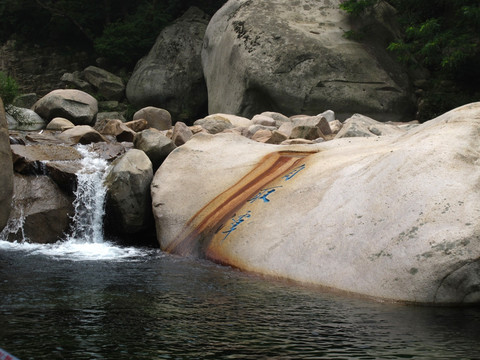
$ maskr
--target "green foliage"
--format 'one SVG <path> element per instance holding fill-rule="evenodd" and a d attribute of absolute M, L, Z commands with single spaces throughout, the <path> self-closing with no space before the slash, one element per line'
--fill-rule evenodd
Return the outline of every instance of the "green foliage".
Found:
<path fill-rule="evenodd" d="M 13 38 L 21 44 L 28 44 L 53 45 L 57 47 L 69 47 L 73 49 L 87 50 L 94 57 L 102 56 L 108 58 L 115 65 L 131 67 L 140 57 L 144 56 L 153 44 L 161 29 L 180 16 L 191 6 L 197 6 L 212 16 L 227 0 L 140 0 L 136 1 L 122 0 L 0 0 L 0 43 Z"/>
<path fill-rule="evenodd" d="M 353 16 L 358 16 L 362 15 L 369 9 L 375 5 L 378 1 L 376 0 L 345 0 L 347 1 L 343 1 L 340 5 L 340 8 L 347 12 Z"/>
<path fill-rule="evenodd" d="M 146 3 L 142 6 L 140 6 L 134 14 L 106 25 L 101 36 L 97 37 L 94 41 L 94 47 L 97 54 L 109 59 L 113 62 L 119 64 L 134 65 L 140 58 L 146 54 L 151 47 L 160 31 L 171 19 L 164 9 L 155 9 L 152 4 Z"/>
<path fill-rule="evenodd" d="M 388 49 L 394 53 L 400 61 L 412 67 L 421 67 L 428 70 L 431 75 L 431 88 L 425 93 L 425 111 L 424 118 L 432 117 L 449 109 L 450 106 L 457 105 L 463 101 L 479 100 L 480 86 L 480 20 L 480 2 L 476 0 L 387 0 L 391 5 L 396 8 L 398 20 L 403 28 L 403 36 L 388 45 Z M 342 3 L 341 8 L 353 15 L 359 16 L 365 14 L 380 1 L 376 0 L 348 0 Z M 454 84 L 456 91 L 444 94 L 441 88 L 446 80 Z"/>
<path fill-rule="evenodd" d="M 11 104 L 16 96 L 18 96 L 19 92 L 18 86 L 14 78 L 11 77 L 7 75 L 2 72 L 0 72 L 0 96 L 2 99 L 6 107 Z"/>

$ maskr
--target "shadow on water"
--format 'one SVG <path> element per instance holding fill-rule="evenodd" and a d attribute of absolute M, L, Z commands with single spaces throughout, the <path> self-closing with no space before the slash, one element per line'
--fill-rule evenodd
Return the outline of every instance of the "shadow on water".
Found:
<path fill-rule="evenodd" d="M 480 308 L 434 308 L 385 304 L 342 296 L 250 275 L 203 261 L 183 259 L 164 254 L 157 250 L 148 250 L 115 260 L 76 260 L 10 249 L 0 249 L 0 319 L 3 325 L 0 330 L 0 347 L 22 359 L 221 359 L 272 359 L 394 359 L 403 358 L 426 359 L 475 359 L 480 352 Z"/>

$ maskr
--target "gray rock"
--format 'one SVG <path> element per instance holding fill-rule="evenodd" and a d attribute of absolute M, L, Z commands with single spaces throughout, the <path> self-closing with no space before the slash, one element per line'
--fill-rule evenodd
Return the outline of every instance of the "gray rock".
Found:
<path fill-rule="evenodd" d="M 113 120 L 108 120 L 105 124 L 99 131 L 101 134 L 114 136 L 117 141 L 122 142 L 133 142 L 133 139 L 136 133 L 129 127 L 121 121 L 117 119 L 111 119 Z"/>
<path fill-rule="evenodd" d="M 193 133 L 185 123 L 181 122 L 177 122 L 174 127 L 173 129 L 172 140 L 176 146 L 180 146 L 184 144 L 193 137 Z"/>
<path fill-rule="evenodd" d="M 280 113 L 276 112 L 267 111 L 260 114 L 261 115 L 267 116 L 270 117 L 276 121 L 276 126 L 279 127 L 285 122 L 289 122 L 290 121 L 289 117 L 286 116 Z"/>
<path fill-rule="evenodd" d="M 9 130 L 34 131 L 39 130 L 45 128 L 46 124 L 45 120 L 40 117 L 37 113 L 32 110 L 24 108 L 20 108 L 15 106 L 8 106 L 7 111 L 10 116 L 14 119 L 14 123 L 10 118 L 9 123 Z"/>
<path fill-rule="evenodd" d="M 259 125 L 274 127 L 278 126 L 277 125 L 276 120 L 271 117 L 264 115 L 255 115 L 252 119 L 252 124 Z"/>
<path fill-rule="evenodd" d="M 33 243 L 54 243 L 63 238 L 65 233 L 68 231 L 74 211 L 72 203 L 73 197 L 66 194 L 47 176 L 26 176 L 15 174 L 14 179 L 15 194 L 14 201 L 14 206 L 10 218 L 12 223 L 23 219 L 23 233 L 19 231 L 7 234 L 7 240 L 12 241 L 18 241 L 27 240 Z"/>
<path fill-rule="evenodd" d="M 343 124 L 342 128 L 335 137 L 337 138 L 354 137 L 367 137 L 387 135 L 402 135 L 405 131 L 397 126 L 389 124 L 385 124 L 377 121 L 366 116 L 359 114 L 354 114 L 351 118 L 347 119 Z"/>
<path fill-rule="evenodd" d="M 99 94 L 103 96 L 106 100 L 120 101 L 124 98 L 125 92 L 125 86 L 121 78 L 103 69 L 93 66 L 88 66 L 84 71 L 84 75 L 86 80 L 96 88 Z"/>
<path fill-rule="evenodd" d="M 2 174 L 0 177 L 0 231 L 3 229 L 7 222 L 11 209 L 11 203 L 13 192 L 13 174 L 12 157 L 10 147 L 9 135 L 5 113 L 2 99 L 0 97 L 0 167 L 2 170 Z"/>
<path fill-rule="evenodd" d="M 151 161 L 153 166 L 154 171 L 156 171 L 167 157 L 176 147 L 172 140 L 164 135 L 159 131 L 153 128 L 150 128 L 136 134 L 134 138 L 134 144 L 135 148 L 144 151 Z"/>
<path fill-rule="evenodd" d="M 211 134 L 216 134 L 224 131 L 225 130 L 230 129 L 234 127 L 230 121 L 226 118 L 222 117 L 205 117 L 207 118 L 196 120 L 193 125 L 198 125 L 205 129 L 206 130 Z"/>
<path fill-rule="evenodd" d="M 96 116 L 98 112 L 98 101 L 90 95 L 80 90 L 68 89 L 60 90 L 54 90 L 43 97 L 34 104 L 33 110 L 43 118 L 49 121 L 56 117 L 62 117 L 67 119 L 76 125 L 90 125 L 95 123 Z"/>
<path fill-rule="evenodd" d="M 133 116 L 133 120 L 145 119 L 147 121 L 149 128 L 154 128 L 158 130 L 167 130 L 171 129 L 172 125 L 172 120 L 171 115 L 168 111 L 164 109 L 151 106 L 146 107 L 141 109 L 136 112 Z"/>
<path fill-rule="evenodd" d="M 138 120 L 134 120 L 127 122 L 125 122 L 125 125 L 131 129 L 136 132 L 140 132 L 148 128 L 148 122 L 144 119 L 140 119 Z"/>
<path fill-rule="evenodd" d="M 336 119 L 334 111 L 330 110 L 327 110 L 318 115 L 324 117 L 329 123 L 335 121 Z"/>
<path fill-rule="evenodd" d="M 152 164 L 148 157 L 143 151 L 135 149 L 131 149 L 112 163 L 112 168 L 107 176 L 105 183 L 107 189 L 106 212 L 106 221 L 110 224 L 109 229 L 116 234 L 134 234 L 145 230 L 149 225 L 152 217 L 151 212 L 150 184 L 153 177 Z"/>
<path fill-rule="evenodd" d="M 294 126 L 315 127 L 319 130 L 319 136 L 316 137 L 322 137 L 322 135 L 328 135 L 332 134 L 332 132 L 330 126 L 328 122 L 323 116 L 319 115 L 317 116 L 300 117 L 293 120 Z"/>
<path fill-rule="evenodd" d="M 192 7 L 180 18 L 161 32 L 149 54 L 138 62 L 131 77 L 128 82 L 126 91 L 127 97 L 131 103 L 139 107 L 146 106 L 154 106 L 169 109 L 175 120 L 186 122 L 194 119 L 206 112 L 207 102 L 207 92 L 201 62 L 201 52 L 204 34 L 209 20 L 208 16 L 197 8 Z"/>
<path fill-rule="evenodd" d="M 58 131 L 62 131 L 73 128 L 75 125 L 71 122 L 68 119 L 58 117 L 51 120 L 46 127 L 47 130 Z"/>
<path fill-rule="evenodd" d="M 97 131 L 91 127 L 87 125 L 80 125 L 70 129 L 66 130 L 58 136 L 58 138 L 69 144 L 84 144 L 84 145 L 97 142 L 103 142 L 107 140 Z"/>
<path fill-rule="evenodd" d="M 208 89 L 209 113 L 221 112 L 232 113 L 250 118 L 264 111 L 276 111 L 286 115 L 299 114 L 317 115 L 326 108 L 334 110 L 339 119 L 344 119 L 357 112 L 385 121 L 409 119 L 414 112 L 414 102 L 409 86 L 407 74 L 386 51 L 384 45 L 379 45 L 376 37 L 392 33 L 386 28 L 367 38 L 365 44 L 346 39 L 343 34 L 352 27 L 347 13 L 338 8 L 342 0 L 319 1 L 309 0 L 294 1 L 289 0 L 267 1 L 230 0 L 214 15 L 206 31 L 202 56 L 203 67 Z M 393 24 L 393 8 L 388 11 L 382 11 L 383 19 L 376 20 L 376 13 L 369 17 L 370 24 Z"/>
<path fill-rule="evenodd" d="M 62 83 L 66 86 L 64 87 L 76 89 L 89 93 L 92 93 L 94 90 L 93 86 L 89 83 L 83 79 L 83 77 L 79 71 L 75 71 L 77 72 L 69 73 L 64 73 L 61 78 Z"/>

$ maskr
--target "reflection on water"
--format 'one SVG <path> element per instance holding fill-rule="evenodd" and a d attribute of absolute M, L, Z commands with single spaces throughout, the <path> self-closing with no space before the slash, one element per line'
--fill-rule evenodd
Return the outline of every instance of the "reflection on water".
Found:
<path fill-rule="evenodd" d="M 150 250 L 141 254 L 132 254 L 116 260 L 76 260 L 0 247 L 0 347 L 21 359 L 226 359 L 391 359 L 404 358 L 427 359 L 475 359 L 480 353 L 480 308 L 434 308 L 393 305 L 323 293 L 322 291 L 260 278 L 206 262 L 180 259 Z"/>

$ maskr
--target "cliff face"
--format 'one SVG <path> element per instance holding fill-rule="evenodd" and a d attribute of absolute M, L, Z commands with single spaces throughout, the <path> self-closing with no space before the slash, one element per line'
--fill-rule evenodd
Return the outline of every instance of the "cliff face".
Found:
<path fill-rule="evenodd" d="M 62 75 L 66 72 L 82 71 L 89 64 L 89 55 L 83 52 L 69 53 L 56 48 L 35 46 L 20 46 L 14 41 L 9 41 L 0 47 L 0 71 L 8 74 L 14 78 L 18 82 L 20 93 L 37 93 L 37 95 L 42 96 L 54 89 L 63 87 L 60 81 Z"/>

